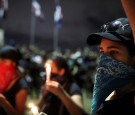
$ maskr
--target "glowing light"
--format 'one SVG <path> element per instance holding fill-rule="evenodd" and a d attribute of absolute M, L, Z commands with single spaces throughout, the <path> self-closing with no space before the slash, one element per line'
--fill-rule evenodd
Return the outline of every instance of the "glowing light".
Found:
<path fill-rule="evenodd" d="M 30 108 L 31 108 L 35 105 L 31 102 L 29 103 L 28 103 L 27 107 Z"/>
<path fill-rule="evenodd" d="M 50 64 L 48 62 L 46 65 L 46 81 L 50 80 L 51 68 Z"/>
<path fill-rule="evenodd" d="M 31 109 L 31 110 L 33 114 L 34 115 L 39 115 L 38 108 L 37 106 L 33 106 Z"/>

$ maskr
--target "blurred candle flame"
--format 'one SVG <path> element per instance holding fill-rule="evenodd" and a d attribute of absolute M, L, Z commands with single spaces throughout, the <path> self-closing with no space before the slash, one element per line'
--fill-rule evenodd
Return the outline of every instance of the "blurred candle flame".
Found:
<path fill-rule="evenodd" d="M 38 108 L 34 103 L 30 102 L 29 102 L 27 106 L 30 110 L 32 113 L 32 115 L 39 115 Z"/>
<path fill-rule="evenodd" d="M 33 114 L 34 115 L 39 115 L 38 108 L 37 106 L 33 106 L 31 109 L 31 110 Z"/>

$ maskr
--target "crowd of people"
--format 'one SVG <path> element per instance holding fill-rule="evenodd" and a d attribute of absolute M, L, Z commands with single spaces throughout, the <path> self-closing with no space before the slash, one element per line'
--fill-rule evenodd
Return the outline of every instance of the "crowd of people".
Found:
<path fill-rule="evenodd" d="M 89 46 L 83 49 L 83 51 L 79 49 L 72 53 L 71 50 L 62 51 L 60 50 L 49 52 L 30 49 L 29 50 L 25 47 L 17 47 L 9 45 L 2 46 L 0 49 L 0 114 L 5 115 L 21 115 L 25 114 L 26 107 L 27 96 L 32 94 L 33 89 L 36 93 L 36 97 L 38 100 L 37 106 L 39 112 L 43 112 L 49 115 L 114 115 L 116 114 L 133 115 L 135 114 L 135 30 L 134 32 L 135 26 L 134 17 L 135 9 L 135 2 L 132 0 L 121 0 L 123 7 L 127 17 L 121 17 L 117 19 L 113 20 L 102 25 L 96 33 L 92 33 L 88 36 L 86 41 Z M 85 89 L 93 94 L 92 99 L 91 108 L 91 112 L 89 113 L 86 112 L 83 106 L 82 89 Z M 48 67 L 48 63 L 49 65 L 49 70 Z"/>
<path fill-rule="evenodd" d="M 12 83 L 11 87 L 9 91 L 6 90 L 2 92 L 1 96 L 9 102 L 13 108 L 10 110 L 6 105 L 6 108 L 9 109 L 10 115 L 13 111 L 13 114 L 19 114 L 25 112 L 25 108 L 28 95 L 33 96 L 33 91 L 36 95 L 36 99 L 40 101 L 39 102 L 37 106 L 41 109 L 40 111 L 47 113 L 48 115 L 52 115 L 57 113 L 58 115 L 67 114 L 83 114 L 87 114 L 84 110 L 83 108 L 82 89 L 86 89 L 88 92 L 92 92 L 93 86 L 95 67 L 96 69 L 97 58 L 99 53 L 97 52 L 96 47 L 88 48 L 86 48 L 82 51 L 79 49 L 73 52 L 70 51 L 72 50 L 68 50 L 64 52 L 60 51 L 44 52 L 38 52 L 40 51 L 36 49 L 27 50 L 23 50 L 27 47 L 17 47 L 9 45 L 6 45 L 1 48 L 0 52 L 1 66 L 3 63 L 6 67 L 7 66 L 7 60 L 9 63 L 9 60 L 14 62 L 15 68 L 14 66 L 12 67 L 13 64 L 11 62 L 11 67 L 7 67 L 8 68 L 2 66 L 0 71 L 1 73 L 1 77 L 3 74 L 2 80 L 6 77 L 5 74 L 14 70 L 13 75 L 7 79 L 8 81 L 1 81 L 3 84 L 6 83 L 5 86 L 6 87 Z M 46 82 L 46 74 L 47 76 L 45 64 L 49 62 L 51 66 L 51 82 Z M 14 75 L 16 75 L 17 79 L 18 82 L 10 82 L 15 80 Z M 15 107 L 20 110 L 12 110 Z M 21 101 L 18 101 L 20 98 L 22 96 Z M 2 104 L 5 108 L 5 104 L 2 103 Z M 21 105 L 22 109 L 18 107 Z M 2 110 L 6 112 L 6 110 L 2 107 L 5 110 Z M 54 108 L 54 110 L 51 109 Z M 9 114 L 8 111 L 7 114 Z M 47 61 L 50 60 L 52 61 Z M 21 92 L 23 93 L 18 93 Z M 13 97 L 11 96 L 14 95 Z M 17 97 L 15 96 L 18 95 Z M 17 107 L 15 106 L 18 105 Z M 15 112 L 17 111 L 18 113 Z"/>

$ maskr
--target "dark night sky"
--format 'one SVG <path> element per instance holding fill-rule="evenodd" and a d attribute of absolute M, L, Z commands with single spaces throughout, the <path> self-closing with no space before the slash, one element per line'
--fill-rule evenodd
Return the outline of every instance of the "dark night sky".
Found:
<path fill-rule="evenodd" d="M 120 0 L 61 0 L 61 4 L 63 12 L 63 18 L 62 27 L 59 32 L 59 40 L 58 44 L 60 48 L 64 49 L 69 48 L 73 49 L 80 48 L 87 46 L 86 42 L 86 38 L 90 33 L 95 32 L 96 32 L 103 23 L 114 20 L 115 19 L 121 17 L 125 17 L 125 14 L 121 5 L 121 4 Z M 31 24 L 30 26 L 31 16 L 31 0 L 9 0 L 9 7 L 8 16 L 6 20 L 0 20 L 0 27 L 5 30 L 5 38 L 8 43 L 11 39 L 16 41 L 16 43 L 20 45 L 25 44 L 29 45 L 30 39 L 30 30 Z M 35 41 L 34 40 L 35 45 L 41 48 L 48 49 L 52 49 L 53 47 L 53 36 L 54 24 L 53 20 L 54 6 L 54 0 L 39 0 L 39 2 L 45 15 L 45 22 L 42 22 L 42 23 L 38 20 L 36 20 L 36 24 Z"/>

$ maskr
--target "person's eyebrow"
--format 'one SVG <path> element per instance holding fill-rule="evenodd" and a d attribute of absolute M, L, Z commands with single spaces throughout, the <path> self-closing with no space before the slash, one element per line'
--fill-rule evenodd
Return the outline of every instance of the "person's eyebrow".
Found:
<path fill-rule="evenodd" d="M 106 47 L 109 49 L 115 48 L 116 49 L 120 49 L 120 46 L 112 46 L 114 45 Z M 100 45 L 99 50 L 103 49 Z"/>

